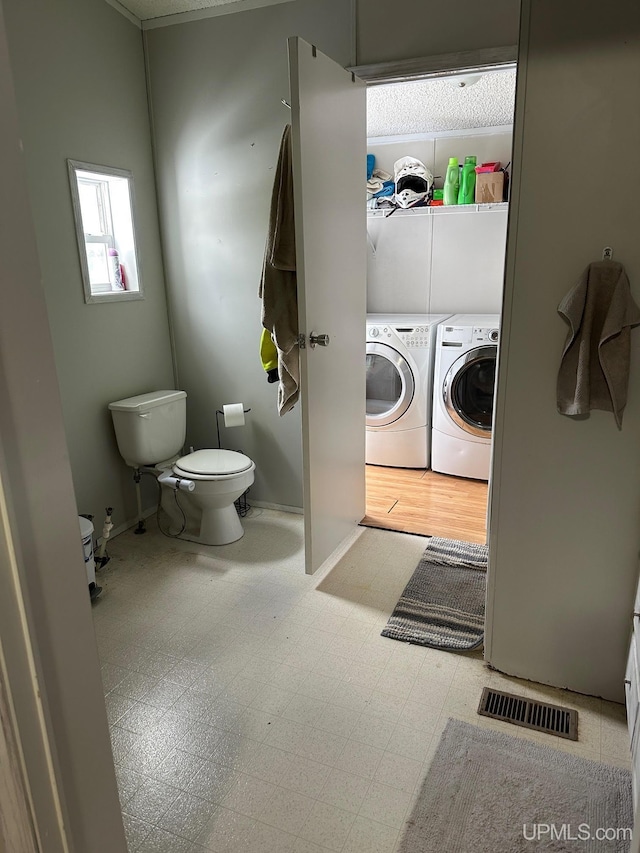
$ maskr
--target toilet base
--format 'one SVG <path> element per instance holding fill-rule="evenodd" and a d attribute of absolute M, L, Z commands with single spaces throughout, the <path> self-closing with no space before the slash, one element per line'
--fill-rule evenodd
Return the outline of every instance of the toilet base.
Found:
<path fill-rule="evenodd" d="M 163 496 L 162 506 L 171 523 L 171 530 L 170 535 L 193 542 L 206 545 L 226 545 L 238 540 L 245 534 L 234 503 L 221 507 L 208 508 L 203 511 L 194 505 L 188 493 L 178 493 L 178 510 L 176 506 L 175 494 L 172 490 L 163 488 Z"/>
<path fill-rule="evenodd" d="M 182 537 L 195 542 L 208 545 L 222 545 L 229 544 L 239 539 L 245 534 L 234 504 L 230 505 L 222 508 L 205 510 L 202 514 L 200 525 L 200 531 L 198 536 L 187 535 Z"/>
<path fill-rule="evenodd" d="M 234 475 L 207 479 L 195 479 L 195 490 L 175 489 L 174 478 L 158 478 L 161 485 L 161 505 L 171 522 L 171 535 L 197 543 L 211 546 L 226 545 L 238 540 L 245 534 L 234 502 L 245 493 L 254 481 L 254 466 L 252 462 L 252 467 L 238 476 Z M 184 481 L 190 479 L 174 465 L 173 473 L 178 474 Z"/>

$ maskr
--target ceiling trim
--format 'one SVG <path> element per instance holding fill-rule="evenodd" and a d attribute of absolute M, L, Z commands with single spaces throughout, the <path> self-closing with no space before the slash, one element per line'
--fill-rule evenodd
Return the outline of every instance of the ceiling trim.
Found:
<path fill-rule="evenodd" d="M 518 53 L 517 45 L 451 53 L 414 59 L 354 66 L 347 69 L 370 85 L 375 85 L 448 76 L 459 74 L 485 73 L 494 70 L 503 70 L 515 66 Z"/>
<path fill-rule="evenodd" d="M 234 0 L 234 2 L 225 3 L 221 5 L 185 12 L 168 15 L 156 18 L 146 19 L 141 22 L 142 29 L 146 30 L 180 24 L 223 15 L 238 12 L 289 2 L 294 2 L 294 0 Z"/>
<path fill-rule="evenodd" d="M 127 9 L 117 0 L 106 0 L 107 3 L 119 12 L 138 28 L 138 29 L 142 29 L 142 23 L 140 19 Z"/>

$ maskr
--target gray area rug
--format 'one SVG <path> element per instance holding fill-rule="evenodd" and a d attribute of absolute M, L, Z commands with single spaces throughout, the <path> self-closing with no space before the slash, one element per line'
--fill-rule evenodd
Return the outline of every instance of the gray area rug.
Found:
<path fill-rule="evenodd" d="M 381 635 L 406 642 L 442 649 L 461 651 L 475 649 L 483 644 L 488 546 L 434 537 L 429 542 L 421 559 Z"/>
<path fill-rule="evenodd" d="M 594 762 L 541 745 L 452 719 L 448 722 L 399 846 L 399 853 L 559 853 L 627 853 L 633 820 L 630 772 Z"/>

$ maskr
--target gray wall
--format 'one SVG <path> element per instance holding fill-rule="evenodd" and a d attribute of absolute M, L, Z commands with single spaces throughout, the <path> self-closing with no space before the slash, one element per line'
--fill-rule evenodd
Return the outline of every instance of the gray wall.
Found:
<path fill-rule="evenodd" d="M 162 387 L 174 387 L 152 162 L 141 32 L 103 0 L 5 0 L 7 30 L 45 295 L 53 342 L 78 511 L 97 514 L 96 522 L 101 529 L 105 506 L 113 505 L 115 525 L 135 517 L 135 496 L 130 473 L 118 453 L 106 404 L 112 400 Z M 145 296 L 143 301 L 85 305 L 66 166 L 67 158 L 132 169 L 136 195 L 136 229 Z M 148 490 L 148 503 L 155 499 L 155 490 Z"/>
<path fill-rule="evenodd" d="M 294 506 L 301 505 L 301 443 L 299 410 L 279 420 L 275 408 L 275 387 L 267 385 L 258 361 L 259 307 L 257 295 L 273 171 L 281 129 L 289 117 L 279 98 L 288 97 L 286 38 L 297 33 L 343 64 L 388 58 L 389 45 L 395 58 L 514 42 L 517 2 L 502 0 L 496 6 L 495 21 L 463 29 L 447 12 L 439 22 L 415 3 L 412 9 L 377 0 L 358 10 L 359 54 L 355 57 L 351 0 L 299 0 L 293 3 L 212 18 L 147 32 L 171 305 L 175 315 L 180 384 L 188 391 L 189 443 L 199 447 L 215 445 L 215 409 L 239 399 L 252 408 L 246 429 L 223 434 L 223 446 L 243 449 L 259 463 L 253 495 L 263 501 Z M 136 512 L 130 474 L 117 452 L 106 404 L 113 399 L 174 384 L 156 212 L 140 31 L 102 0 L 6 0 L 7 27 L 35 222 L 78 509 L 96 514 L 98 526 L 105 506 L 114 505 L 117 526 Z M 65 163 L 67 157 L 133 169 L 135 175 L 138 243 L 145 291 L 144 301 L 124 304 L 84 305 Z M 404 15 L 419 12 L 425 27 L 407 25 Z M 151 505 L 156 495 L 147 483 L 144 504 Z"/>
<path fill-rule="evenodd" d="M 422 0 L 357 0 L 357 64 L 365 64 L 415 58 L 454 52 L 512 45 L 517 44 L 520 0 L 493 0 L 489 3 L 476 2 L 476 0 L 459 0 L 455 3 L 426 3 Z"/>
<path fill-rule="evenodd" d="M 640 304 L 640 246 L 637 222 L 640 175 L 631 165 L 640 145 L 640 112 L 629 107 L 640 97 L 640 9 L 634 0 L 616 0 L 606 5 L 549 0 L 528 0 L 525 7 L 514 143 L 515 182 L 509 236 L 502 349 L 498 386 L 486 657 L 497 668 L 518 676 L 621 700 L 640 541 L 640 329 L 633 330 L 629 401 L 620 433 L 610 413 L 594 411 L 588 419 L 573 420 L 556 412 L 555 385 L 566 329 L 555 308 L 589 262 L 601 259 L 603 246 L 610 245 L 627 270 L 636 302 Z M 593 175 L 598 172 L 609 190 L 599 199 Z"/>
<path fill-rule="evenodd" d="M 2 13 L 0 2 L 0 180 L 2 191 L 0 214 L 0 505 L 0 659 L 9 687 L 42 851 L 49 853 L 124 853 L 126 847 L 115 780 L 99 664 L 81 547 L 48 319 L 41 284 L 34 229 L 30 211 Z M 3 840 L 5 833 L 0 829 L 0 847 L 6 851 Z M 4 798 L 0 812 L 8 805 Z"/>
<path fill-rule="evenodd" d="M 280 100 L 289 98 L 286 38 L 299 34 L 344 66 L 350 62 L 350 0 L 300 0 L 290 3 L 147 31 L 152 106 L 169 298 L 174 321 L 179 383 L 188 393 L 188 442 L 196 447 L 215 447 L 216 440 L 215 410 L 226 403 L 242 401 L 251 409 L 245 428 L 221 432 L 223 447 L 243 450 L 256 461 L 256 479 L 251 495 L 256 501 L 301 507 L 301 427 L 299 406 L 281 419 L 276 410 L 276 385 L 268 385 L 259 360 L 260 308 L 258 293 L 274 171 L 282 129 L 291 116 Z"/>
<path fill-rule="evenodd" d="M 373 0 L 358 4 L 358 56 L 353 55 L 353 5 L 350 0 L 299 0 L 295 2 L 146 31 L 150 87 L 168 291 L 174 325 L 179 383 L 188 393 L 188 443 L 196 447 L 212 447 L 216 442 L 215 410 L 228 402 L 242 401 L 251 409 L 245 429 L 222 433 L 223 446 L 247 452 L 256 462 L 256 481 L 251 494 L 256 501 L 301 507 L 301 428 L 298 408 L 280 420 L 276 412 L 276 386 L 268 385 L 259 363 L 260 305 L 257 297 L 275 161 L 282 127 L 290 118 L 279 99 L 288 97 L 286 37 L 298 34 L 343 65 L 516 43 L 519 4 L 514 0 L 495 0 L 490 20 L 470 3 L 464 28 L 459 10 L 424 10 L 424 4 Z"/>

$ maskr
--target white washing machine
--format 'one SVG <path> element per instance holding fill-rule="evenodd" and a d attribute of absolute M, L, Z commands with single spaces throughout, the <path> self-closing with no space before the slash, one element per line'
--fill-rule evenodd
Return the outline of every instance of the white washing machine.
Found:
<path fill-rule="evenodd" d="M 429 468 L 430 429 L 434 352 L 437 326 L 449 315 L 411 314 L 368 314 L 367 318 L 366 347 L 366 463 L 392 467 Z"/>
<path fill-rule="evenodd" d="M 432 426 L 432 469 L 439 472 L 469 478 L 488 480 L 490 470 L 496 367 L 499 337 L 499 315 L 454 315 L 438 327 L 435 357 Z"/>

